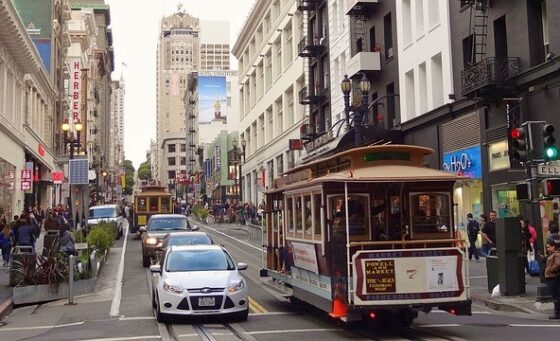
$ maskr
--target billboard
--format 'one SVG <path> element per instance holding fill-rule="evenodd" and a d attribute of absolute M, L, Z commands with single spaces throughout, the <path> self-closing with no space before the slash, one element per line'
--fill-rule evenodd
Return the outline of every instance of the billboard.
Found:
<path fill-rule="evenodd" d="M 53 17 L 52 8 L 52 0 L 12 0 L 28 34 L 36 46 L 46 70 L 50 73 L 52 42 L 52 21 Z"/>
<path fill-rule="evenodd" d="M 199 90 L 198 88 L 199 96 L 199 123 L 208 122 L 218 122 L 227 123 L 227 113 L 225 112 L 227 103 L 226 84 L 226 76 L 199 76 L 198 82 Z"/>

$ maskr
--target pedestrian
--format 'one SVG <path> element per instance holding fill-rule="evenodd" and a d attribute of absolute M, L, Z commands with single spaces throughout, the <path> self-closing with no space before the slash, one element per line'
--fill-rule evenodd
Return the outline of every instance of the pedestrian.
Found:
<path fill-rule="evenodd" d="M 468 221 L 467 228 L 467 232 L 469 243 L 469 261 L 471 261 L 474 254 L 476 262 L 480 262 L 478 251 L 476 244 L 477 239 L 480 232 L 480 228 L 479 224 L 473 217 L 472 213 L 468 213 L 467 216 Z"/>
<path fill-rule="evenodd" d="M 558 240 L 560 239 L 559 230 L 559 225 L 557 222 L 553 221 L 551 223 L 550 221 L 548 228 L 548 232 L 547 241 L 550 240 Z"/>
<path fill-rule="evenodd" d="M 520 218 L 521 232 L 521 255 L 524 259 L 525 268 L 527 273 L 530 275 L 532 274 L 529 264 L 528 252 L 532 252 L 533 250 L 531 246 L 531 236 L 528 225 L 528 220 Z"/>
<path fill-rule="evenodd" d="M 44 223 L 44 227 L 46 231 L 56 231 L 60 230 L 59 223 L 55 211 L 53 216 L 53 212 L 48 212 Z"/>
<path fill-rule="evenodd" d="M 487 248 L 489 252 L 491 249 L 496 247 L 496 226 L 495 222 L 497 218 L 497 214 L 495 210 L 491 210 L 489 214 L 489 221 L 486 222 L 483 227 L 481 231 L 482 237 L 486 240 L 487 244 Z"/>
<path fill-rule="evenodd" d="M 483 237 L 481 239 L 481 254 L 484 258 L 485 257 L 487 256 L 489 251 L 488 244 L 487 240 Z M 479 218 L 479 226 L 485 227 L 487 221 L 488 221 L 486 214 L 481 214 Z M 481 235 L 482 237 L 482 232 Z"/>
<path fill-rule="evenodd" d="M 34 241 L 35 243 L 34 234 L 34 229 L 33 224 L 29 216 L 20 216 L 20 224 L 14 232 L 16 246 L 29 246 L 34 248 Z"/>
<path fill-rule="evenodd" d="M 3 261 L 3 267 L 9 266 L 9 262 L 12 248 L 14 243 L 14 236 L 13 232 L 8 224 L 2 221 L 0 224 L 0 245 Z"/>
<path fill-rule="evenodd" d="M 59 247 L 62 252 L 69 256 L 71 255 L 75 255 L 76 254 L 75 245 L 75 238 L 73 234 L 68 226 L 65 226 L 63 229 L 61 234 L 59 238 Z"/>
<path fill-rule="evenodd" d="M 560 239 L 548 239 L 546 245 L 547 255 L 545 259 L 545 263 L 546 265 L 544 275 L 546 284 L 548 288 L 549 292 L 553 299 L 554 305 L 554 310 L 553 315 L 549 316 L 549 319 L 560 319 L 560 245 Z"/>

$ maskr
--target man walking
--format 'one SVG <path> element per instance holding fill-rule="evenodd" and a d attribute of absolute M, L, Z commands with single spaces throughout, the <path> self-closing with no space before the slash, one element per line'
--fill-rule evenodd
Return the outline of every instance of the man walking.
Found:
<path fill-rule="evenodd" d="M 472 213 L 468 213 L 467 216 L 468 221 L 467 228 L 467 233 L 469 241 L 469 261 L 471 261 L 474 254 L 476 262 L 480 262 L 478 251 L 476 247 L 476 243 L 480 229 L 479 223 L 473 217 Z"/>
<path fill-rule="evenodd" d="M 489 221 L 485 223 L 481 231 L 483 238 L 487 241 L 488 247 L 489 250 L 496 247 L 496 226 L 495 222 L 497 218 L 497 214 L 495 210 L 491 210 L 489 216 Z"/>

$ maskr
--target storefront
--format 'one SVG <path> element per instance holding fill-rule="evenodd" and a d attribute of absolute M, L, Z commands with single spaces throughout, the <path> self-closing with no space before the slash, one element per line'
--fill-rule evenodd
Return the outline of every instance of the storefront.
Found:
<path fill-rule="evenodd" d="M 15 187 L 15 166 L 11 164 L 4 159 L 0 158 L 0 215 L 5 215 L 8 220 L 11 220 L 14 214 Z"/>
<path fill-rule="evenodd" d="M 482 189 L 483 191 L 482 176 L 481 147 L 478 145 L 450 152 L 444 153 L 442 168 L 445 171 L 467 177 L 469 178 L 458 182 L 454 185 L 454 197 L 455 209 L 454 207 L 455 226 L 466 228 L 467 219 L 466 217 L 468 213 L 472 213 L 474 217 L 478 217 L 483 213 L 482 200 Z"/>

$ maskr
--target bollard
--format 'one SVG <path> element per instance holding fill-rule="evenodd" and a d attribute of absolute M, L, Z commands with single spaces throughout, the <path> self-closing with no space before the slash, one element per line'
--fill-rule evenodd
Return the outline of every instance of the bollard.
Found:
<path fill-rule="evenodd" d="M 68 305 L 74 305 L 74 287 L 73 289 L 74 283 L 74 256 L 70 254 L 69 259 L 69 278 L 68 301 Z"/>

